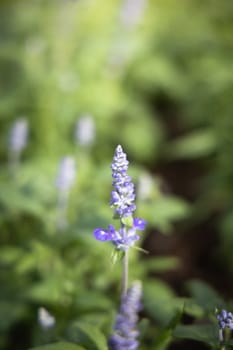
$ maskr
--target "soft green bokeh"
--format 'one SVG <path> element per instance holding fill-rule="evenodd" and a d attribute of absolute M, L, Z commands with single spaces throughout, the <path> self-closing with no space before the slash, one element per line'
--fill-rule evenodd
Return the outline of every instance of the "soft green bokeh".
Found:
<path fill-rule="evenodd" d="M 86 0 L 11 0 L 0 4 L 0 183 L 0 264 L 3 269 L 0 276 L 0 350 L 23 349 L 59 340 L 79 342 L 84 349 L 90 342 L 89 336 L 93 331 L 97 336 L 96 345 L 92 338 L 90 349 L 99 349 L 109 335 L 119 299 L 121 274 L 121 265 L 111 266 L 111 245 L 95 241 L 92 235 L 93 229 L 112 223 L 112 212 L 108 205 L 111 188 L 111 173 L 110 166 L 116 145 L 122 144 L 130 162 L 129 172 L 135 182 L 137 191 L 137 216 L 148 220 L 148 228 L 141 241 L 157 231 L 172 235 L 174 223 L 185 219 L 188 234 L 193 224 L 203 222 L 217 213 L 216 220 L 222 264 L 232 270 L 233 190 L 233 127 L 232 108 L 233 86 L 233 2 L 212 0 L 148 0 L 136 24 L 124 22 L 120 15 L 126 1 Z M 177 257 L 148 257 L 133 249 L 130 259 L 130 281 L 141 278 L 145 287 L 144 301 L 147 320 L 142 320 L 141 327 L 143 336 L 141 349 L 166 349 L 172 338 L 173 328 L 175 337 L 203 340 L 216 347 L 215 336 L 204 339 L 199 328 L 188 329 L 178 325 L 182 312 L 200 319 L 204 315 L 213 321 L 213 315 L 198 301 L 207 295 L 211 306 L 216 302 L 215 294 L 199 281 L 189 285 L 190 300 L 177 297 L 171 286 L 154 277 L 158 273 L 174 269 L 182 264 Z M 191 203 L 169 191 L 163 191 L 163 179 L 153 173 L 160 167 L 180 161 L 205 165 L 205 174 L 200 176 L 195 202 Z M 58 217 L 56 180 L 58 163 L 65 155 L 73 155 L 77 165 L 77 178 L 70 194 L 67 214 L 68 226 L 62 231 L 57 228 Z M 8 144 L 9 133 L 14 121 L 23 116 L 29 123 L 29 141 L 13 174 L 10 162 Z M 84 147 L 74 137 L 77 121 L 87 114 L 93 118 L 96 132 L 92 145 Z M 37 311 L 40 306 L 46 307 L 56 318 L 56 328 L 44 335 L 37 322 Z M 79 348 L 71 344 L 61 342 L 53 348 Z M 21 333 L 20 342 L 14 336 Z M 76 326 L 80 330 L 73 335 Z"/>

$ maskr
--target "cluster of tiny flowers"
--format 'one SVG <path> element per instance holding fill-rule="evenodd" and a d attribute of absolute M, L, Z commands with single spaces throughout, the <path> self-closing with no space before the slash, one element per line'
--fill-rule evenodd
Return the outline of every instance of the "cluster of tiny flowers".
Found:
<path fill-rule="evenodd" d="M 59 165 L 58 173 L 56 181 L 56 185 L 59 190 L 62 191 L 69 191 L 73 184 L 75 179 L 76 174 L 75 163 L 75 159 L 71 156 L 65 156 L 61 161 Z"/>
<path fill-rule="evenodd" d="M 82 146 L 87 147 L 92 145 L 95 139 L 96 134 L 95 129 L 95 123 L 92 116 L 88 115 L 83 115 L 77 122 L 75 132 L 75 138 L 78 144 Z"/>
<path fill-rule="evenodd" d="M 132 286 L 132 287 L 128 289 L 127 293 L 122 299 L 122 300 L 119 312 L 117 315 L 115 324 L 114 329 L 114 334 L 110 338 L 108 342 L 109 348 L 111 350 L 137 350 L 139 345 L 137 338 L 139 334 L 138 330 L 136 328 L 138 320 L 138 313 L 141 308 L 141 301 L 142 289 L 140 281 L 135 281 Z"/>
<path fill-rule="evenodd" d="M 17 120 L 16 120 L 11 129 L 9 139 L 9 147 L 12 152 L 16 152 L 20 153 L 26 146 L 28 137 L 28 123 L 26 119 L 22 118 Z"/>
<path fill-rule="evenodd" d="M 134 204 L 135 198 L 134 184 L 132 182 L 131 177 L 127 173 L 129 163 L 126 156 L 122 148 L 119 144 L 116 149 L 111 167 L 112 171 L 113 182 L 112 184 L 114 189 L 111 194 L 111 198 L 110 205 L 114 208 L 114 212 L 115 216 L 120 218 L 125 217 L 132 215 L 136 208 L 136 205 Z"/>
<path fill-rule="evenodd" d="M 126 156 L 122 148 L 119 144 L 115 151 L 111 167 L 112 171 L 113 185 L 113 190 L 111 194 L 111 199 L 110 204 L 114 211 L 114 219 L 120 219 L 121 226 L 119 230 L 117 230 L 110 224 L 107 230 L 100 228 L 94 229 L 94 235 L 97 240 L 102 241 L 112 241 L 116 248 L 125 251 L 130 247 L 140 238 L 135 231 L 140 230 L 144 230 L 146 224 L 145 220 L 138 218 L 133 218 L 133 213 L 137 207 L 134 203 L 135 198 L 134 185 L 132 182 L 131 178 L 127 173 L 129 163 Z M 130 224 L 127 227 L 124 220 L 126 220 L 129 219 Z"/>
<path fill-rule="evenodd" d="M 233 314 L 231 312 L 227 312 L 227 311 L 223 309 L 220 313 L 216 315 L 216 317 L 218 321 L 219 327 L 221 329 L 229 328 L 229 329 L 233 330 Z"/>
<path fill-rule="evenodd" d="M 55 317 L 48 312 L 44 307 L 40 307 L 38 310 L 38 322 L 43 329 L 46 330 L 51 328 L 54 327 L 54 326 L 56 322 Z"/>

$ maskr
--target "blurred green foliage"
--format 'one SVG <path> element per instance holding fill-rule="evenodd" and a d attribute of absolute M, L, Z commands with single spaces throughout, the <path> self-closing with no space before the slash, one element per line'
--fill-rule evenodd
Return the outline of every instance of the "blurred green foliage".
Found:
<path fill-rule="evenodd" d="M 83 0 L 23 0 L 0 2 L 0 117 L 1 121 L 0 138 L 0 232 L 0 265 L 2 269 L 0 277 L 0 348 L 10 350 L 36 346 L 55 341 L 60 343 L 42 349 L 105 349 L 119 299 L 121 269 L 119 265 L 110 266 L 111 246 L 94 241 L 92 231 L 97 227 L 106 227 L 111 221 L 111 210 L 108 206 L 111 183 L 110 164 L 116 144 L 121 144 L 128 155 L 131 174 L 137 186 L 138 195 L 137 214 L 148 221 L 148 233 L 156 230 L 171 234 L 174 222 L 185 219 L 188 225 L 202 221 L 216 213 L 223 259 L 232 270 L 233 216 L 233 163 L 232 159 L 233 139 L 233 120 L 231 113 L 233 90 L 233 20 L 233 2 L 226 0 L 220 1 L 214 0 L 154 0 L 148 1 L 138 23 L 129 26 L 120 16 L 125 1 Z M 141 253 L 132 251 L 130 265 L 130 279 L 142 279 L 144 286 L 144 301 L 146 316 L 141 322 L 142 344 L 141 349 L 166 349 L 174 338 L 187 338 L 205 342 L 213 347 L 217 347 L 216 323 L 213 319 L 214 306 L 223 307 L 224 301 L 202 281 L 191 281 L 187 286 L 189 298 L 178 298 L 173 289 L 153 275 L 176 267 L 180 264 L 176 257 L 141 257 Z M 157 164 L 169 164 L 180 160 L 205 164 L 207 169 L 199 184 L 196 203 L 190 203 L 172 193 L 164 193 L 161 178 L 152 174 Z M 68 154 L 74 155 L 77 165 L 77 178 L 69 197 L 68 220 L 70 225 L 62 231 L 58 230 L 57 190 L 55 184 L 59 159 Z M 29 142 L 17 170 L 13 175 L 10 168 L 8 144 L 9 132 L 13 122 L 23 116 L 29 121 Z M 74 138 L 76 122 L 85 114 L 91 115 L 95 123 L 96 135 L 93 145 L 83 147 Z M 37 309 L 44 305 L 56 318 L 56 328 L 45 333 L 37 324 Z M 209 324 L 180 325 L 182 313 L 199 320 L 204 317 Z M 149 183 L 149 190 L 144 188 L 140 195 L 140 182 L 145 175 Z M 21 341 L 17 341 L 17 332 L 21 333 Z"/>

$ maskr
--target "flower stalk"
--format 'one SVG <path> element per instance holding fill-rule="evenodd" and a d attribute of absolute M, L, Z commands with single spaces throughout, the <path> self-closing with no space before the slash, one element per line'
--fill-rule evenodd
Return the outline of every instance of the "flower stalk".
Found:
<path fill-rule="evenodd" d="M 119 144 L 116 148 L 111 166 L 113 182 L 112 181 L 113 188 L 111 195 L 110 205 L 113 210 L 113 218 L 119 221 L 120 228 L 116 229 L 113 225 L 109 225 L 108 229 L 96 228 L 93 233 L 95 238 L 100 241 L 111 241 L 115 248 L 114 258 L 121 255 L 118 253 L 123 253 L 122 283 L 121 302 L 120 309 L 117 315 L 114 327 L 114 332 L 109 341 L 109 350 L 137 350 L 139 343 L 137 339 L 139 333 L 136 328 L 138 319 L 138 312 L 141 306 L 140 302 L 142 290 L 141 283 L 137 281 L 128 289 L 129 251 L 141 237 L 136 233 L 145 229 L 146 223 L 144 219 L 138 218 L 133 216 L 134 211 L 136 210 L 134 185 L 130 177 L 127 172 L 129 163 L 126 155 Z"/>

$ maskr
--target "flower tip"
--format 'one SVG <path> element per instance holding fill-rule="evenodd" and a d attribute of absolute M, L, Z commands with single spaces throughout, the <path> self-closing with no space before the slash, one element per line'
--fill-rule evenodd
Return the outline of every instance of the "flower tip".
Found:
<path fill-rule="evenodd" d="M 121 151 L 122 153 L 123 149 L 121 145 L 119 145 L 116 147 L 116 151 L 120 153 Z"/>

